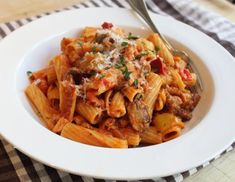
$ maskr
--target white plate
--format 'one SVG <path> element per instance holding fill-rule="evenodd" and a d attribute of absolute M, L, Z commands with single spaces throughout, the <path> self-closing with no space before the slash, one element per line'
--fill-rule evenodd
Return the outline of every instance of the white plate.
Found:
<path fill-rule="evenodd" d="M 175 46 L 187 51 L 193 58 L 203 79 L 204 89 L 201 100 L 194 113 L 193 120 L 188 123 L 183 135 L 178 138 L 163 144 L 140 148 L 126 149 L 112 149 L 95 147 L 78 143 L 61 137 L 51 132 L 42 126 L 26 100 L 24 93 L 27 82 L 26 71 L 42 68 L 51 57 L 59 52 L 59 41 L 64 36 L 71 36 L 86 26 L 97 26 L 106 21 L 125 27 L 133 27 L 128 29 L 142 35 L 147 32 L 144 24 L 130 11 L 123 9 L 100 9 L 83 9 L 65 12 L 49 16 L 33 22 L 19 29 L 4 39 L 0 44 L 0 81 L 1 85 L 0 98 L 1 118 L 0 130 L 2 135 L 17 148 L 29 156 L 50 166 L 77 174 L 100 178 L 119 179 L 143 179 L 170 175 L 184 171 L 199 165 L 211 159 L 229 146 L 234 140 L 235 123 L 234 119 L 235 85 L 232 80 L 235 76 L 235 63 L 231 55 L 217 43 L 207 36 L 191 27 L 170 18 L 152 14 L 155 22 L 160 29 Z"/>

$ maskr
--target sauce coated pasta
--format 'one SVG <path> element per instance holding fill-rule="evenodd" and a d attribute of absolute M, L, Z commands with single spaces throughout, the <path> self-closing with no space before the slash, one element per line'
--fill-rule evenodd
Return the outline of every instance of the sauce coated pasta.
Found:
<path fill-rule="evenodd" d="M 106 22 L 100 28 L 90 27 L 85 27 L 81 34 L 75 38 L 63 38 L 61 42 L 61 53 L 52 58 L 46 67 L 40 70 L 32 72 L 28 72 L 30 83 L 24 91 L 32 104 L 34 109 L 39 113 L 45 126 L 50 130 L 62 136 L 81 143 L 104 147 L 119 148 L 124 148 L 156 144 L 168 141 L 179 136 L 184 126 L 184 122 L 190 120 L 192 116 L 192 112 L 196 106 L 200 98 L 194 87 L 198 77 L 187 68 L 187 63 L 179 57 L 173 56 L 163 43 L 158 34 L 152 33 L 146 38 L 140 37 L 130 33 L 126 33 L 123 29 Z"/>

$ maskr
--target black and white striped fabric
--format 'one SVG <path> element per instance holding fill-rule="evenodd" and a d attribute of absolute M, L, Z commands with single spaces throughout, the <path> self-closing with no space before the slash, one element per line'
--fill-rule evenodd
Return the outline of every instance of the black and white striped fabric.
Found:
<path fill-rule="evenodd" d="M 192 2 L 192 0 L 147 0 L 147 6 L 152 12 L 166 16 L 170 16 L 194 27 L 208 35 L 219 43 L 235 57 L 235 25 L 224 18 L 205 9 Z M 63 181 L 67 182 L 71 181 L 92 182 L 104 181 L 106 180 L 96 179 L 89 177 L 79 176 L 71 174 L 58 170 L 52 168 L 42 164 L 28 157 L 20 152 L 7 142 L 0 136 L 0 181 Z M 90 0 L 83 3 L 61 10 L 58 10 L 51 12 L 28 18 L 4 23 L 0 24 L 0 40 L 16 29 L 30 22 L 47 15 L 67 10 L 83 8 L 95 7 L 126 8 L 130 8 L 128 3 L 124 0 Z M 176 181 L 178 182 L 195 173 L 202 168 L 208 165 L 212 161 L 219 157 L 223 154 L 235 148 L 235 141 L 229 148 L 212 160 L 202 165 L 179 174 L 155 179 L 143 180 L 146 181 L 152 181 L 167 182 Z"/>

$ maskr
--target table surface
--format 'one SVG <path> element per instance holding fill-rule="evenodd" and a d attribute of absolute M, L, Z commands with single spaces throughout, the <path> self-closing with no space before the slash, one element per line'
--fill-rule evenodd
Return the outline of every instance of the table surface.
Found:
<path fill-rule="evenodd" d="M 0 0 L 0 22 L 6 22 L 12 20 L 28 17 L 42 13 L 66 7 L 84 1 L 84 0 L 35 0 L 12 0 L 10 1 Z M 209 182 L 215 181 L 222 182 L 229 182 L 235 181 L 235 150 L 227 153 L 204 168 L 195 174 L 187 178 L 185 181 L 190 182 L 198 182 L 196 181 Z M 225 17 L 231 21 L 235 23 L 235 6 L 224 0 L 194 0 L 194 1 L 208 9 L 221 15 Z"/>

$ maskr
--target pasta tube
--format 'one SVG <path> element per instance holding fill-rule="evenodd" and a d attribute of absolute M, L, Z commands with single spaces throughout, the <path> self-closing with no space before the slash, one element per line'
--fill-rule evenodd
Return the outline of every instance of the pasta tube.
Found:
<path fill-rule="evenodd" d="M 60 87 L 60 108 L 62 116 L 69 120 L 70 121 L 72 121 L 74 112 L 75 111 L 76 101 L 76 91 L 75 86 L 68 81 L 62 81 Z"/>
<path fill-rule="evenodd" d="M 173 78 L 174 83 L 178 86 L 178 88 L 182 89 L 183 90 L 186 86 L 181 77 L 177 70 L 175 70 L 171 69 L 170 71 Z"/>
<path fill-rule="evenodd" d="M 181 135 L 181 128 L 177 126 L 173 126 L 175 127 L 170 128 L 163 133 L 163 141 L 165 142 L 173 139 L 176 138 Z"/>
<path fill-rule="evenodd" d="M 92 124 L 96 124 L 98 123 L 100 118 L 102 114 L 102 109 L 98 107 L 93 106 L 87 103 L 82 100 L 78 100 L 76 107 L 76 111 L 82 116 L 86 119 Z"/>
<path fill-rule="evenodd" d="M 66 119 L 62 117 L 62 118 L 59 119 L 56 124 L 53 128 L 52 131 L 56 133 L 60 133 L 65 125 L 70 122 Z"/>
<path fill-rule="evenodd" d="M 161 132 L 163 136 L 163 141 L 167 141 L 177 137 L 180 135 L 182 127 L 183 129 L 184 127 L 184 123 L 177 117 L 174 114 L 170 113 L 161 113 L 163 114 L 158 114 L 153 118 L 153 122 L 158 132 Z"/>
<path fill-rule="evenodd" d="M 48 67 L 47 73 L 46 77 L 47 75 L 47 79 L 48 83 L 54 83 L 52 82 L 56 81 L 57 77 L 54 65 L 52 65 Z"/>
<path fill-rule="evenodd" d="M 148 77 L 147 78 L 148 84 L 150 88 L 144 95 L 143 102 L 144 100 L 144 102 L 148 107 L 148 111 L 150 116 L 152 116 L 153 111 L 155 102 L 157 98 L 159 90 L 160 90 L 162 83 L 161 77 L 158 75 L 154 73 L 150 73 Z"/>
<path fill-rule="evenodd" d="M 108 132 L 113 136 L 118 138 L 125 139 L 128 141 L 128 146 L 138 146 L 140 142 L 140 137 L 139 132 L 136 132 L 133 128 L 129 127 L 122 128 L 118 125 L 120 125 L 120 120 L 118 121 L 112 118 L 108 118 L 108 119 L 101 123 L 100 128 L 103 132 Z"/>
<path fill-rule="evenodd" d="M 76 125 L 78 125 L 82 126 L 86 128 L 93 129 L 92 125 L 87 122 L 86 121 L 82 116 L 78 115 L 76 115 L 75 117 L 74 115 L 73 121 L 74 121 Z"/>
<path fill-rule="evenodd" d="M 157 98 L 155 105 L 155 110 L 159 111 L 162 110 L 165 104 L 166 100 L 166 94 L 164 90 L 163 89 L 161 90 L 160 91 Z"/>
<path fill-rule="evenodd" d="M 59 83 L 60 86 L 60 82 L 64 80 L 67 73 L 69 69 L 69 65 L 68 60 L 66 57 L 67 56 L 61 55 L 57 56 L 54 59 L 54 66 L 57 78 L 57 80 Z"/>
<path fill-rule="evenodd" d="M 108 111 L 108 115 L 112 117 L 118 118 L 124 116 L 126 114 L 126 110 L 125 103 L 123 95 L 119 92 L 116 92 L 113 97 L 109 106 Z"/>
<path fill-rule="evenodd" d="M 37 71 L 33 72 L 31 76 L 30 74 L 30 78 L 33 80 L 41 79 L 45 79 L 47 77 L 51 75 L 53 77 L 52 75 L 55 74 L 55 70 L 53 65 L 49 65 L 51 66 L 47 66 L 47 67 Z M 50 78 L 54 80 L 57 78 Z"/>
<path fill-rule="evenodd" d="M 123 95 L 127 97 L 130 102 L 134 102 L 133 101 L 135 97 L 138 93 L 142 93 L 142 89 L 136 88 L 132 86 L 127 86 L 129 87 L 125 87 L 122 91 L 123 94 L 125 94 Z"/>
<path fill-rule="evenodd" d="M 77 115 L 73 117 L 73 121 L 78 125 L 80 125 L 86 120 L 82 117 L 83 116 Z"/>
<path fill-rule="evenodd" d="M 76 40 L 75 38 L 63 38 L 61 41 L 60 45 L 62 53 L 63 51 L 64 53 L 67 46 L 68 45 Z"/>
<path fill-rule="evenodd" d="M 163 58 L 165 63 L 168 65 L 173 66 L 174 64 L 174 60 L 173 56 L 166 46 L 165 45 L 158 34 L 154 33 L 149 35 L 148 40 L 152 42 L 153 43 L 155 47 L 159 49 L 159 56 Z"/>
<path fill-rule="evenodd" d="M 162 134 L 158 132 L 157 131 L 155 127 L 151 126 L 147 128 L 146 129 L 144 132 L 140 133 L 141 141 L 141 143 L 152 144 L 157 144 L 162 143 Z"/>
<path fill-rule="evenodd" d="M 85 27 L 85 29 L 83 31 L 81 36 L 85 38 L 87 42 L 88 41 L 91 41 L 95 39 L 96 33 L 97 28 L 93 27 Z"/>
<path fill-rule="evenodd" d="M 48 89 L 47 92 L 47 97 L 49 100 L 58 99 L 59 99 L 59 91 L 58 87 L 54 86 L 51 85 Z"/>
<path fill-rule="evenodd" d="M 25 92 L 30 101 L 31 101 L 38 111 L 42 117 L 43 121 L 47 128 L 51 130 L 53 128 L 56 123 L 56 122 L 59 117 L 59 113 L 50 106 L 49 101 L 43 93 L 36 85 L 37 84 L 33 83 L 26 88 Z"/>
<path fill-rule="evenodd" d="M 128 143 L 128 146 L 138 146 L 140 142 L 141 138 L 140 140 L 140 136 L 139 133 L 132 129 L 133 128 L 128 127 L 127 128 L 123 128 L 119 129 L 119 130 L 123 136 L 125 140 L 126 139 Z"/>
<path fill-rule="evenodd" d="M 76 141 L 86 144 L 87 144 L 104 147 L 119 148 L 128 148 L 127 140 L 120 139 L 112 136 L 111 135 L 107 135 L 97 131 L 80 126 L 70 123 L 69 123 L 65 125 L 61 133 L 62 136 L 70 139 Z"/>

